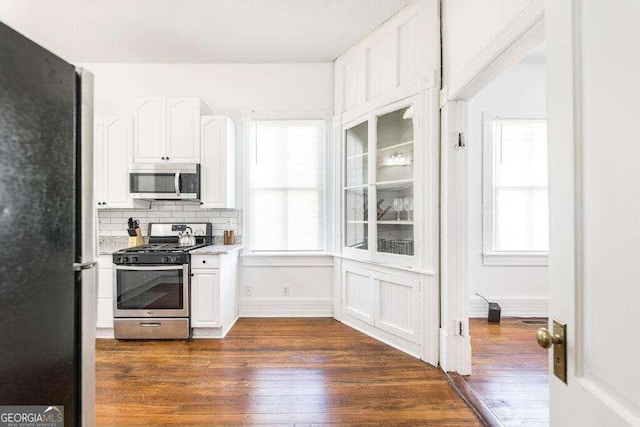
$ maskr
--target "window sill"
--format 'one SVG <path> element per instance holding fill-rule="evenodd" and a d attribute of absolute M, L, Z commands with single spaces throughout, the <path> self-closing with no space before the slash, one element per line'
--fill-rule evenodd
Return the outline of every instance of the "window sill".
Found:
<path fill-rule="evenodd" d="M 483 253 L 483 265 L 488 266 L 548 266 L 548 253 Z"/>
<path fill-rule="evenodd" d="M 334 259 L 333 254 L 322 252 L 298 252 L 296 253 L 283 252 L 279 253 L 244 253 L 242 256 L 243 266 L 270 267 L 334 267 Z"/>

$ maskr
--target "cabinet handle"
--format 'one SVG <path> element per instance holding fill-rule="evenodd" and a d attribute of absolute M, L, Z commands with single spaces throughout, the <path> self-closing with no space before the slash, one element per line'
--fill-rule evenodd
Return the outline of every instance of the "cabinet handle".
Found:
<path fill-rule="evenodd" d="M 203 260 L 202 263 L 205 264 L 206 262 L 206 260 Z"/>
<path fill-rule="evenodd" d="M 165 160 L 165 157 L 161 157 L 162 160 Z"/>
<path fill-rule="evenodd" d="M 192 272 L 190 276 L 193 277 L 196 275 L 193 273 Z"/>

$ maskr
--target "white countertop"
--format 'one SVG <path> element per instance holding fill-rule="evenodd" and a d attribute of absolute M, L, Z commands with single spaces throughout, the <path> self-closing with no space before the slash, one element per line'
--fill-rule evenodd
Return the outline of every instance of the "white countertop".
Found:
<path fill-rule="evenodd" d="M 233 251 L 238 251 L 245 247 L 239 243 L 235 245 L 211 245 L 189 251 L 190 255 L 215 255 L 226 254 Z"/>

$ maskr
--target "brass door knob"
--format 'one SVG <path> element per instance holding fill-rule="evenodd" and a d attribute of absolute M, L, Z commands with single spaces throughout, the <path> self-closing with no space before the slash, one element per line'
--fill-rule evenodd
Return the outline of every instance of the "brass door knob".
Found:
<path fill-rule="evenodd" d="M 536 334 L 536 338 L 539 345 L 543 348 L 548 349 L 554 344 L 561 344 L 562 340 L 560 336 L 556 335 L 552 335 L 546 328 L 539 328 Z"/>

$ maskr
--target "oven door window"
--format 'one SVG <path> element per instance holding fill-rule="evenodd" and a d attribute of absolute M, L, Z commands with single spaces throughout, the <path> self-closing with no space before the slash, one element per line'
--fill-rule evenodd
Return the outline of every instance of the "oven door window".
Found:
<path fill-rule="evenodd" d="M 117 309 L 122 310 L 180 310 L 184 308 L 184 287 L 189 285 L 184 282 L 184 268 L 179 269 L 163 270 L 143 269 L 139 270 L 117 269 Z"/>
<path fill-rule="evenodd" d="M 130 173 L 130 193 L 175 193 L 175 174 L 159 173 Z"/>

